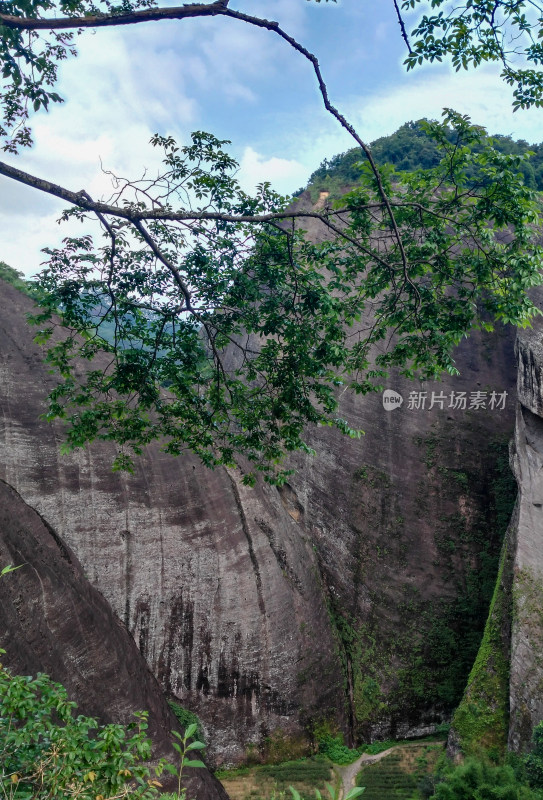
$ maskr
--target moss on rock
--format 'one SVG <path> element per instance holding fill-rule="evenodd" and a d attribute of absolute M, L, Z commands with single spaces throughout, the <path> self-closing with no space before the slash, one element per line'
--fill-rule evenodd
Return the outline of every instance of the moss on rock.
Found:
<path fill-rule="evenodd" d="M 483 750 L 498 759 L 504 756 L 507 743 L 509 712 L 509 682 L 510 632 L 512 607 L 512 533 L 514 526 L 513 520 L 504 541 L 497 579 L 482 640 L 463 698 L 454 715 L 452 726 L 455 740 L 464 755 L 480 755 Z"/>

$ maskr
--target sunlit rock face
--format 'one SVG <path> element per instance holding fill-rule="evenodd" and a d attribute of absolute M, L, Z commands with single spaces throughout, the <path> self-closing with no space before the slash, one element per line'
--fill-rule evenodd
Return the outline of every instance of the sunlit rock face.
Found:
<path fill-rule="evenodd" d="M 178 725 L 156 680 L 150 672 L 134 642 L 105 599 L 87 580 L 75 555 L 39 515 L 8 485 L 0 480 L 0 565 L 17 565 L 18 569 L 0 580 L 0 641 L 5 651 L 1 661 L 13 674 L 34 675 L 45 672 L 66 687 L 69 698 L 77 700 L 79 713 L 98 718 L 103 722 L 134 723 L 134 713 L 143 710 L 148 712 L 149 734 L 154 744 L 154 758 L 162 756 L 174 762 L 176 754 L 170 745 L 171 733 Z M 219 782 L 205 769 L 189 769 L 189 791 L 206 800 L 225 800 L 227 796 Z"/>
<path fill-rule="evenodd" d="M 297 472 L 281 490 L 270 486 L 242 487 L 239 474 L 208 470 L 190 456 L 175 460 L 150 447 L 131 477 L 111 473 L 112 448 L 97 444 L 69 457 L 58 454 L 62 431 L 41 421 L 47 391 L 55 385 L 23 319 L 31 303 L 8 286 L 1 286 L 3 315 L 0 321 L 0 477 L 16 489 L 74 551 L 89 578 L 129 630 L 165 692 L 201 715 L 215 763 L 234 762 L 245 757 L 247 744 L 258 744 L 279 728 L 294 740 L 321 719 L 340 726 L 351 738 L 420 734 L 448 715 L 459 698 L 482 630 L 507 510 L 496 501 L 506 478 L 507 442 L 513 431 L 515 379 L 513 332 L 505 330 L 464 341 L 456 354 L 461 376 L 424 386 L 393 378 L 386 386 L 403 397 L 403 404 L 387 411 L 380 394 L 365 398 L 343 393 L 339 415 L 367 433 L 359 440 L 347 439 L 329 428 L 314 429 L 308 437 L 317 457 L 293 459 Z M 484 394 L 485 407 L 469 407 L 472 394 Z M 490 407 L 491 392 L 504 396 L 504 407 Z M 463 391 L 468 407 L 454 407 Z"/>
<path fill-rule="evenodd" d="M 516 530 L 516 546 L 514 564 L 510 688 L 510 719 L 509 746 L 516 751 L 529 747 L 533 727 L 543 719 L 543 325 L 537 321 L 532 329 L 520 331 L 517 339 L 518 373 L 518 408 L 512 462 L 519 488 L 519 512 Z"/>

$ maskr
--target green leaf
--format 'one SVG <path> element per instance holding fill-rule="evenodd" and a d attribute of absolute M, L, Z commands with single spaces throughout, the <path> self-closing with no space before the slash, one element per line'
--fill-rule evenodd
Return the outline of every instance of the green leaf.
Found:
<path fill-rule="evenodd" d="M 190 739 L 196 732 L 198 727 L 197 723 L 190 723 L 185 730 L 184 735 L 185 739 Z"/>
<path fill-rule="evenodd" d="M 205 749 L 206 746 L 205 743 L 198 741 L 197 741 L 189 743 L 186 748 L 186 752 L 188 752 L 192 750 Z"/>

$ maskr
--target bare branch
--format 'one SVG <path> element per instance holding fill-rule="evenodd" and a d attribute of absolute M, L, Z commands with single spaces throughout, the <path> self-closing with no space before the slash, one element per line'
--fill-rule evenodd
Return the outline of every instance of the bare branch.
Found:
<path fill-rule="evenodd" d="M 394 211 L 383 185 L 380 172 L 372 155 L 370 147 L 363 141 L 352 124 L 348 121 L 330 101 L 326 84 L 323 78 L 317 57 L 282 29 L 277 22 L 259 18 L 225 8 L 224 15 L 228 17 L 238 19 L 248 23 L 274 32 L 282 38 L 295 50 L 304 56 L 312 64 L 324 105 L 326 109 L 352 137 L 362 149 L 367 158 L 375 178 L 379 194 L 387 211 L 400 253 L 405 273 L 407 273 L 408 261 L 399 228 L 395 218 Z"/>
<path fill-rule="evenodd" d="M 403 18 L 400 11 L 397 0 L 393 0 L 394 5 L 397 18 L 398 22 L 400 26 L 402 36 L 408 49 L 409 54 L 413 53 L 408 36 Z"/>

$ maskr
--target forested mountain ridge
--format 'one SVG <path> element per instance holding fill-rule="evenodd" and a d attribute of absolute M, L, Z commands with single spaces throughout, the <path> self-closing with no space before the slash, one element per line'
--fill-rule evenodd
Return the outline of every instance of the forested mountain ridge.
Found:
<path fill-rule="evenodd" d="M 441 156 L 435 142 L 428 136 L 424 127 L 424 120 L 405 122 L 395 133 L 375 140 L 371 145 L 371 151 L 377 165 L 391 164 L 398 171 L 412 171 L 420 169 L 430 169 L 438 165 Z M 360 174 L 360 165 L 366 161 L 366 157 L 360 148 L 355 147 L 324 161 L 311 175 L 306 188 L 315 191 L 328 191 L 332 194 L 341 193 L 348 187 L 358 182 Z M 521 169 L 526 185 L 533 189 L 543 190 L 543 144 L 530 144 L 523 140 L 515 140 L 509 136 L 497 134 L 492 136 L 495 149 L 504 154 L 524 155 L 528 153 L 532 153 L 529 159 L 523 163 Z M 304 191 L 303 187 L 295 193 L 297 195 Z M 451 142 L 453 134 L 451 130 Z"/>

